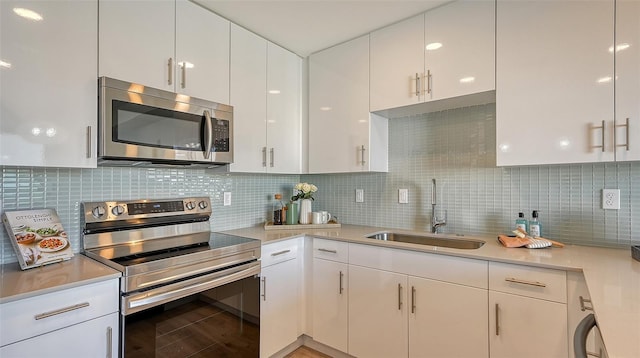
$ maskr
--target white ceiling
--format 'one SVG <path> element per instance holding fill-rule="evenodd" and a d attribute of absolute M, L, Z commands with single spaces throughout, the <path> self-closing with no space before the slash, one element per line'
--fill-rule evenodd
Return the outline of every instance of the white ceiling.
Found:
<path fill-rule="evenodd" d="M 364 0 L 283 0 L 279 1 L 261 0 L 193 0 L 196 2 L 235 23 L 303 57 L 342 42 L 346 41 L 440 5 L 451 0 L 380 0 L 376 1 Z"/>

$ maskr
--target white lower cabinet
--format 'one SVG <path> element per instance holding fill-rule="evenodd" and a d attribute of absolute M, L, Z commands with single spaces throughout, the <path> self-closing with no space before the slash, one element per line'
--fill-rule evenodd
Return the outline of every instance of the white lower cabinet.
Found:
<path fill-rule="evenodd" d="M 34 357 L 38 356 L 57 357 L 118 357 L 119 319 L 119 282 L 117 278 L 4 303 L 0 305 L 0 356 L 4 358 L 15 357 Z"/>
<path fill-rule="evenodd" d="M 4 358 L 19 357 L 59 357 L 63 358 L 72 357 L 108 357 L 118 357 L 118 341 L 119 313 L 113 313 L 108 315 L 94 319 L 59 330 L 8 345 L 0 348 L 0 356 Z"/>
<path fill-rule="evenodd" d="M 312 336 L 314 340 L 343 352 L 348 352 L 348 297 L 349 287 L 348 283 L 349 277 L 347 260 L 348 256 L 348 243 L 321 239 L 314 239 L 313 250 L 312 297 L 310 297 L 312 304 Z"/>
<path fill-rule="evenodd" d="M 492 358 L 531 357 L 544 357 L 548 358 L 568 356 L 567 293 L 566 271 L 531 267 L 493 262 L 489 263 L 489 312 L 490 354 Z"/>
<path fill-rule="evenodd" d="M 565 304 L 499 292 L 489 291 L 490 329 L 490 350 L 492 358 L 534 357 L 563 358 L 568 357 L 567 336 L 567 313 Z"/>
<path fill-rule="evenodd" d="M 262 249 L 262 258 L 260 304 L 260 321 L 261 326 L 260 333 L 260 357 L 269 357 L 276 353 L 295 341 L 299 337 L 298 321 L 299 317 L 300 279 L 300 262 L 298 256 L 298 240 L 294 239 L 267 245 Z"/>
<path fill-rule="evenodd" d="M 349 338 L 348 353 L 360 357 L 488 357 L 488 323 L 487 310 L 488 296 L 487 289 L 480 282 L 476 285 L 473 275 L 484 273 L 484 284 L 486 285 L 487 265 L 485 261 L 418 253 L 359 245 L 350 245 L 348 325 Z M 441 281 L 445 277 L 450 279 L 463 269 L 475 267 L 475 272 L 464 279 L 477 287 L 451 282 Z M 382 268 L 393 267 L 400 272 L 391 272 L 372 267 L 364 267 L 350 263 L 365 264 L 379 262 Z M 448 269 L 423 269 L 431 265 Z M 437 279 L 412 276 L 415 274 L 430 276 Z M 464 337 L 464 344 L 460 344 L 460 337 Z M 378 339 L 372 338 L 379 334 L 383 335 Z"/>
<path fill-rule="evenodd" d="M 358 357 L 408 357 L 407 292 L 407 276 L 381 270 L 350 265 L 349 270 L 349 345 L 348 354 Z"/>
<path fill-rule="evenodd" d="M 488 294 L 487 290 L 439 281 L 413 277 L 409 277 L 408 293 L 409 297 L 409 357 L 435 357 L 439 358 L 452 357 L 468 357 L 485 358 L 489 356 L 489 350 L 487 338 L 488 330 L 488 319 L 487 314 Z"/>

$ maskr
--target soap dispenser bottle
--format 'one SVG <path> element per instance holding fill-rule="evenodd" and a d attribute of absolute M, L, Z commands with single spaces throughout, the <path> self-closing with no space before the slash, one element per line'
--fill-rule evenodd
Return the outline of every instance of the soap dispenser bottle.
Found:
<path fill-rule="evenodd" d="M 529 225 L 528 220 L 524 217 L 524 213 L 519 211 L 518 216 L 518 217 L 515 221 L 515 226 L 516 230 L 519 229 L 528 233 L 529 231 Z"/>
<path fill-rule="evenodd" d="M 538 219 L 538 210 L 534 210 L 532 213 L 532 219 L 529 223 L 530 233 L 529 231 L 530 236 L 535 237 L 533 238 L 541 237 L 541 235 L 542 225 Z"/>

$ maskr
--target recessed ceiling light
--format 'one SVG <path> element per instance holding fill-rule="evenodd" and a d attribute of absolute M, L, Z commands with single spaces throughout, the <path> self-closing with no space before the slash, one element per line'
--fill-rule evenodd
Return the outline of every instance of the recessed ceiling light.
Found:
<path fill-rule="evenodd" d="M 32 10 L 23 8 L 14 8 L 13 10 L 17 15 L 27 19 L 37 21 L 41 21 L 43 18 L 40 14 Z"/>
<path fill-rule="evenodd" d="M 432 51 L 430 50 L 436 50 L 442 47 L 443 46 L 442 43 L 436 42 L 432 43 L 430 43 L 426 45 L 426 50 Z"/>

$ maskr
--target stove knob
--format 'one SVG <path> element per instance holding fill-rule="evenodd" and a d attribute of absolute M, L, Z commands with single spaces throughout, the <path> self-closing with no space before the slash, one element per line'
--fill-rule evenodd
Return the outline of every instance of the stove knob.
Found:
<path fill-rule="evenodd" d="M 186 203 L 186 207 L 188 210 L 192 210 L 195 209 L 196 205 L 197 204 L 193 201 L 190 201 Z"/>
<path fill-rule="evenodd" d="M 100 218 L 105 215 L 105 211 L 104 207 L 101 206 L 97 206 L 92 209 L 92 214 L 96 219 Z"/>
<path fill-rule="evenodd" d="M 116 216 L 118 216 L 124 213 L 124 207 L 120 205 L 118 205 L 112 208 L 112 213 Z"/>
<path fill-rule="evenodd" d="M 198 205 L 200 208 L 201 209 L 206 209 L 208 207 L 208 203 L 205 201 L 200 201 Z"/>

